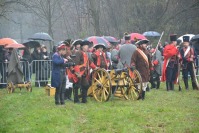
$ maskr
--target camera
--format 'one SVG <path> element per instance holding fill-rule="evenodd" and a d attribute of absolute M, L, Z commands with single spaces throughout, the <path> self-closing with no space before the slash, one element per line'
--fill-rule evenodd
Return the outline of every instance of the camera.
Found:
<path fill-rule="evenodd" d="M 69 67 L 77 65 L 73 62 L 68 62 L 63 65 L 65 67 Z"/>

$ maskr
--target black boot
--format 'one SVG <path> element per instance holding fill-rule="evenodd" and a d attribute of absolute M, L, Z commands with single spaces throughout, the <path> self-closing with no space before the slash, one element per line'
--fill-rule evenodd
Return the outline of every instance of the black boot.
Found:
<path fill-rule="evenodd" d="M 65 91 L 64 98 L 66 101 L 68 98 L 68 89 L 69 91 L 68 87 Z"/>
<path fill-rule="evenodd" d="M 169 82 L 166 81 L 166 88 L 168 92 L 170 90 L 170 86 Z"/>
<path fill-rule="evenodd" d="M 146 99 L 145 98 L 145 91 L 142 91 L 142 100 Z"/>
<path fill-rule="evenodd" d="M 174 83 L 172 82 L 170 82 L 170 89 L 173 90 L 174 90 Z"/>
<path fill-rule="evenodd" d="M 188 80 L 186 80 L 188 79 L 184 80 L 184 82 L 186 90 L 188 90 Z"/>
<path fill-rule="evenodd" d="M 146 91 L 150 91 L 149 85 L 147 85 Z"/>
<path fill-rule="evenodd" d="M 142 99 L 142 95 L 143 89 L 139 94 L 139 96 L 137 100 L 138 100 Z"/>
<path fill-rule="evenodd" d="M 73 88 L 69 87 L 68 92 L 68 100 L 71 100 L 72 101 L 71 97 L 72 93 L 72 89 Z"/>
<path fill-rule="evenodd" d="M 197 89 L 197 87 L 195 83 L 196 82 L 192 82 L 192 84 L 193 90 Z"/>
<path fill-rule="evenodd" d="M 156 89 L 159 89 L 160 85 L 160 81 L 157 81 L 157 84 Z"/>

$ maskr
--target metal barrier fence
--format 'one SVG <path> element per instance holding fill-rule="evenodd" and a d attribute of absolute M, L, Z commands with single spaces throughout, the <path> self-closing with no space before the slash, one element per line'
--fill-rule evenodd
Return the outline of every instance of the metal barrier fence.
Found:
<path fill-rule="evenodd" d="M 35 81 L 35 85 L 36 87 L 45 86 L 49 83 L 50 83 L 51 77 L 52 65 L 52 61 L 50 60 L 34 60 L 30 63 L 26 61 L 20 61 L 20 63 L 22 67 L 23 73 L 24 75 L 23 82 L 31 81 L 33 84 Z M 0 86 L 1 86 L 5 87 L 7 83 L 7 78 L 8 66 L 8 62 L 0 62 Z M 197 71 L 197 76 L 199 76 L 198 72 L 199 68 L 198 66 Z M 199 55 L 198 57 L 198 62 L 199 60 Z M 198 63 L 199 62 L 195 63 L 198 64 Z"/>
<path fill-rule="evenodd" d="M 24 75 L 23 82 L 26 82 L 31 81 L 33 84 L 35 81 L 35 86 L 39 87 L 42 86 L 46 86 L 46 83 L 47 85 L 49 81 L 50 83 L 50 79 L 52 67 L 52 61 L 50 60 L 34 60 L 30 63 L 26 61 L 20 61 L 21 66 L 23 71 L 23 77 Z M 0 62 L 0 85 L 4 87 L 7 83 L 8 71 L 8 62 Z"/>

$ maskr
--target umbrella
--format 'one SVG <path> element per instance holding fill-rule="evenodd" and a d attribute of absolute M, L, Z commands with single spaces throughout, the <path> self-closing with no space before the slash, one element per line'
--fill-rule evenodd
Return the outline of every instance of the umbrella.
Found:
<path fill-rule="evenodd" d="M 138 33 L 131 33 L 130 35 L 129 33 L 131 40 L 131 41 L 135 41 L 144 39 L 148 39 L 143 35 Z"/>
<path fill-rule="evenodd" d="M 6 48 L 14 48 L 19 49 L 20 48 L 24 48 L 26 47 L 22 44 L 9 44 L 4 47 Z"/>
<path fill-rule="evenodd" d="M 86 40 L 92 42 L 93 42 L 94 45 L 101 43 L 105 45 L 106 47 L 107 48 L 111 46 L 110 42 L 109 42 L 105 39 L 102 37 L 96 36 L 92 36 L 85 39 Z"/>
<path fill-rule="evenodd" d="M 191 41 L 192 37 L 196 36 L 193 34 L 186 34 L 181 36 L 176 40 L 181 40 L 179 41 L 183 42 L 183 36 L 189 36 Z"/>
<path fill-rule="evenodd" d="M 31 37 L 28 39 L 32 40 L 36 40 L 49 41 L 53 41 L 52 37 L 48 34 L 43 32 L 39 32 L 41 33 L 36 33 Z"/>
<path fill-rule="evenodd" d="M 156 37 L 161 35 L 161 34 L 155 31 L 146 31 L 148 32 L 144 32 L 143 35 L 145 36 L 152 37 Z"/>
<path fill-rule="evenodd" d="M 199 34 L 198 34 L 194 36 L 193 36 L 191 40 L 192 41 L 194 41 L 199 40 Z"/>
<path fill-rule="evenodd" d="M 4 38 L 0 39 L 0 45 L 4 45 L 3 46 L 5 45 L 12 44 L 18 44 L 14 39 L 8 38 Z"/>
<path fill-rule="evenodd" d="M 102 37 L 111 43 L 118 43 L 118 40 L 115 38 L 111 36 L 102 36 Z"/>
<path fill-rule="evenodd" d="M 32 40 L 28 40 L 24 42 L 23 45 L 26 46 L 33 48 L 35 47 L 39 47 L 40 45 L 41 44 L 37 41 Z"/>

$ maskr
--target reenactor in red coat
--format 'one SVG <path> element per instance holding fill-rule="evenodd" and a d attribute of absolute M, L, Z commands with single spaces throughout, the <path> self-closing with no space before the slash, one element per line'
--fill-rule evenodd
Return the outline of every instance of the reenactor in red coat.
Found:
<path fill-rule="evenodd" d="M 195 79 L 194 75 L 193 64 L 195 59 L 195 55 L 194 50 L 190 45 L 189 42 L 189 38 L 191 37 L 187 36 L 183 36 L 183 46 L 180 50 L 180 59 L 182 66 L 182 73 L 185 86 L 188 91 L 189 86 L 188 88 L 188 73 L 190 74 L 192 82 L 192 85 L 193 89 L 196 89 L 197 87 L 194 81 L 194 77 Z"/>
<path fill-rule="evenodd" d="M 107 61 L 105 52 L 103 50 L 107 49 L 106 48 L 105 45 L 100 43 L 100 44 L 95 45 L 94 48 L 96 49 L 94 53 L 92 55 L 93 60 L 95 65 L 100 68 L 108 69 L 108 62 Z"/>
<path fill-rule="evenodd" d="M 82 103 L 86 103 L 87 101 L 87 91 L 89 87 L 89 81 L 88 83 L 89 73 L 89 67 L 93 68 L 91 69 L 96 69 L 96 67 L 93 62 L 90 61 L 87 54 L 90 43 L 89 41 L 82 41 L 81 45 L 80 50 L 79 50 L 75 53 L 76 57 L 73 59 L 75 64 L 77 64 L 74 67 L 73 73 L 68 74 L 70 80 L 71 79 L 73 81 L 74 97 L 74 103 L 80 103 L 78 95 L 78 91 L 80 87 L 81 88 L 82 94 Z"/>
<path fill-rule="evenodd" d="M 131 58 L 131 66 L 134 66 L 139 72 L 142 78 L 143 85 L 142 88 L 143 89 L 142 92 L 142 96 L 141 96 L 138 98 L 142 98 L 143 101 L 145 97 L 145 92 L 150 79 L 150 71 L 152 68 L 152 66 L 150 55 L 147 49 L 147 45 L 149 41 L 150 40 L 141 40 L 137 42 L 136 41 L 137 48 L 133 54 Z"/>
<path fill-rule="evenodd" d="M 166 81 L 166 85 L 167 91 L 172 90 L 174 90 L 174 83 L 178 82 L 177 81 L 178 73 L 178 55 L 179 53 L 177 47 L 176 48 L 177 42 L 177 36 L 175 33 L 174 35 L 170 35 L 170 39 L 171 43 L 165 46 L 163 53 L 164 59 L 163 69 L 162 74 L 162 81 Z"/>

